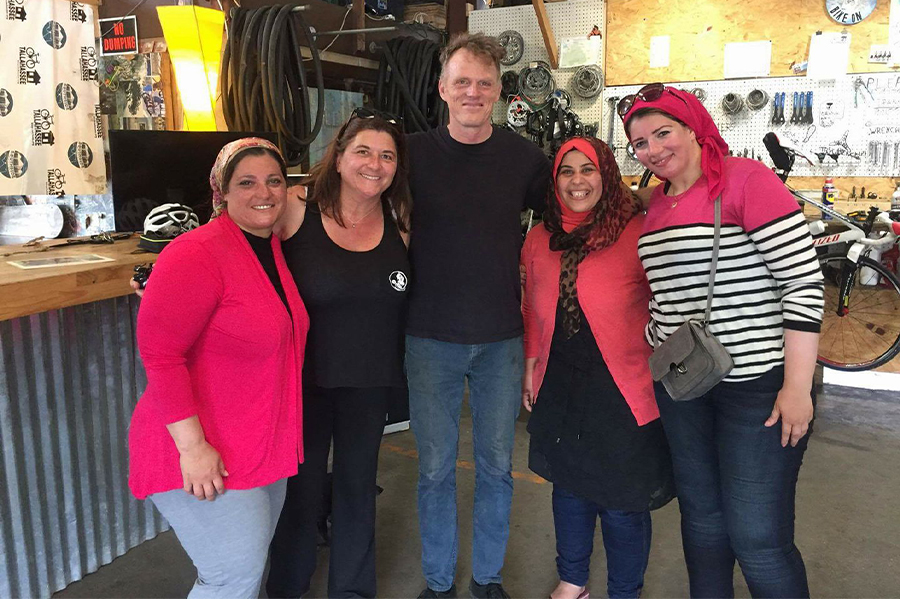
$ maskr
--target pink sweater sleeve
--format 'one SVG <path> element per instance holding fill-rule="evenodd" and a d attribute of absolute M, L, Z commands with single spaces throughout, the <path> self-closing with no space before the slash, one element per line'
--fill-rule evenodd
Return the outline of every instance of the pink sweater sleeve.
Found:
<path fill-rule="evenodd" d="M 524 358 L 537 358 L 540 354 L 539 344 L 540 340 L 540 331 L 532 301 L 534 290 L 534 273 L 533 262 L 535 241 L 538 229 L 534 228 L 527 236 L 522 249 L 520 264 L 525 267 L 526 277 L 522 302 L 522 309 L 524 325 Z"/>
<path fill-rule="evenodd" d="M 139 309 L 137 329 L 138 346 L 148 380 L 145 396 L 161 421 L 167 424 L 187 418 L 197 413 L 190 376 L 187 366 L 188 356 L 195 342 L 205 329 L 222 298 L 224 287 L 217 264 L 200 243 L 185 239 L 175 241 L 162 252 L 155 266 Z"/>
<path fill-rule="evenodd" d="M 774 173 L 758 165 L 748 176 L 741 195 L 740 217 L 742 226 L 759 252 L 782 294 L 783 328 L 812 332 L 820 331 L 824 306 L 823 297 L 823 276 L 805 218 L 797 202 Z"/>

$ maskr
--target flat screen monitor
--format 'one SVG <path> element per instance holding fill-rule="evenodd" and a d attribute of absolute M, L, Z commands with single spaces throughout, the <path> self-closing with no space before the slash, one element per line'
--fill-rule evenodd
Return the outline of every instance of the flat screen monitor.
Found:
<path fill-rule="evenodd" d="M 209 174 L 218 153 L 225 144 L 243 137 L 255 136 L 277 141 L 274 133 L 152 131 L 129 130 L 112 130 L 110 134 L 110 170 L 116 227 L 116 231 L 141 231 L 146 214 L 155 207 L 165 203 L 180 203 L 192 207 L 202 223 L 208 222 L 211 212 L 211 191 L 209 185 Z"/>

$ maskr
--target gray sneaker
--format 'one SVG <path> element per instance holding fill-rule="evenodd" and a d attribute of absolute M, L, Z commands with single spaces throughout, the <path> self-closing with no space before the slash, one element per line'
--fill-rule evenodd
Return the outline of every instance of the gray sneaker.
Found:
<path fill-rule="evenodd" d="M 436 591 L 428 587 L 427 587 L 419 594 L 418 599 L 438 599 L 443 598 L 452 599 L 456 599 L 457 595 L 457 591 L 454 583 L 447 591 Z"/>
<path fill-rule="evenodd" d="M 470 594 L 473 599 L 510 599 L 510 597 L 499 583 L 478 584 L 473 578 L 470 582 L 469 587 Z"/>

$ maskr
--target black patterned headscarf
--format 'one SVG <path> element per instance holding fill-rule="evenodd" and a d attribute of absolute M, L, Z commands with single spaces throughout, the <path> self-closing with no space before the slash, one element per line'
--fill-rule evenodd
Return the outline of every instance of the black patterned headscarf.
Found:
<path fill-rule="evenodd" d="M 640 204 L 630 189 L 623 181 L 613 153 L 605 143 L 593 137 L 576 137 L 567 141 L 560 147 L 554 162 L 550 201 L 543 217 L 545 227 L 550 233 L 550 250 L 563 252 L 561 256 L 558 305 L 564 310 L 563 326 L 568 339 L 579 331 L 582 317 L 578 301 L 576 284 L 579 265 L 591 251 L 599 250 L 611 245 L 618 239 L 632 217 L 640 211 Z M 560 165 L 565 155 L 572 150 L 579 150 L 598 168 L 603 184 L 601 196 L 596 205 L 582 218 L 570 218 L 575 214 L 563 204 L 556 187 L 557 177 Z M 571 229 L 571 223 L 581 221 Z"/>

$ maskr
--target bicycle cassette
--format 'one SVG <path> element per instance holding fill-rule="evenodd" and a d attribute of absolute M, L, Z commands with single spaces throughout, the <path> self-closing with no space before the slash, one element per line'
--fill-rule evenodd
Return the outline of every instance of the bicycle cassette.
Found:
<path fill-rule="evenodd" d="M 577 69 L 573 75 L 572 84 L 575 93 L 580 97 L 586 99 L 596 97 L 600 92 L 603 86 L 603 77 L 601 69 L 595 65 L 585 65 Z"/>
<path fill-rule="evenodd" d="M 515 64 L 522 58 L 524 51 L 524 40 L 521 34 L 514 30 L 508 30 L 501 33 L 498 37 L 499 42 L 506 52 L 505 56 L 500 61 L 501 64 L 507 66 Z"/>
<path fill-rule="evenodd" d="M 545 62 L 541 61 L 537 61 L 522 69 L 519 74 L 519 88 L 522 98 L 533 104 L 544 104 L 548 99 L 556 86 L 549 65 Z"/>

